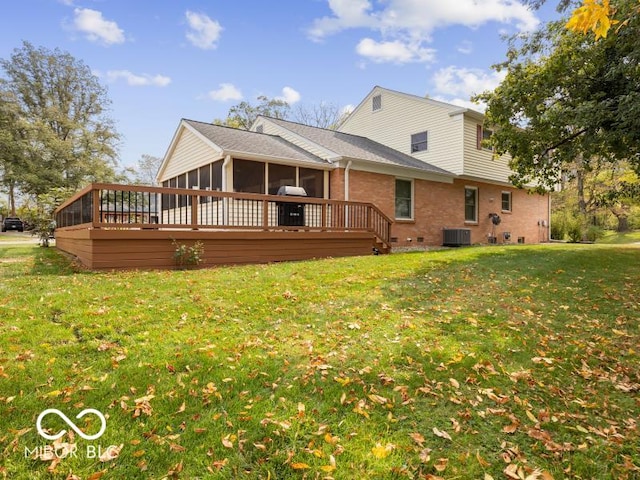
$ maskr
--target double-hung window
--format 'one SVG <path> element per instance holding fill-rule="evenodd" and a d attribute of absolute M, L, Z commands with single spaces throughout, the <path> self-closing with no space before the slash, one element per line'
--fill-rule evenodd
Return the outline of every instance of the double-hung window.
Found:
<path fill-rule="evenodd" d="M 472 223 L 478 223 L 478 189 L 475 187 L 465 187 L 465 222 Z"/>
<path fill-rule="evenodd" d="M 511 212 L 512 210 L 512 196 L 511 192 L 503 191 L 501 195 L 501 208 L 502 212 Z"/>
<path fill-rule="evenodd" d="M 395 184 L 395 218 L 401 220 L 409 220 L 413 219 L 413 183 L 411 180 L 401 179 L 396 179 Z"/>
<path fill-rule="evenodd" d="M 411 153 L 419 152 L 422 151 L 426 151 L 428 146 L 428 131 L 417 133 L 411 135 Z"/>

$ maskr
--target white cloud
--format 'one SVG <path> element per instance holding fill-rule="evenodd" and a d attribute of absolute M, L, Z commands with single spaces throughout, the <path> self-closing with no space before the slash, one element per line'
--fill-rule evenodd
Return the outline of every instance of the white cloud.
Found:
<path fill-rule="evenodd" d="M 493 71 L 489 72 L 479 69 L 472 69 L 461 67 L 450 66 L 441 69 L 436 72 L 433 77 L 434 84 L 437 92 L 445 95 L 454 96 L 460 96 L 468 98 L 483 91 L 495 89 L 501 82 L 505 78 L 506 72 L 497 72 Z"/>
<path fill-rule="evenodd" d="M 492 21 L 515 26 L 522 31 L 530 31 L 535 29 L 539 22 L 532 11 L 517 0 L 457 0 L 453 1 L 431 0 L 388 0 L 376 2 L 369 0 L 327 0 L 333 15 L 315 19 L 307 32 L 310 38 L 315 41 L 320 41 L 329 36 L 347 29 L 366 29 L 380 33 L 380 41 L 365 37 L 358 45 L 358 52 L 378 51 L 382 53 L 371 56 L 377 61 L 403 62 L 408 55 L 414 61 L 428 62 L 433 59 L 433 50 L 423 47 L 424 43 L 431 41 L 431 35 L 436 29 L 456 25 L 475 28 Z"/>
<path fill-rule="evenodd" d="M 493 71 L 489 72 L 479 69 L 472 69 L 450 66 L 439 70 L 434 74 L 433 79 L 435 90 L 439 95 L 433 98 L 439 100 L 483 112 L 486 107 L 484 104 L 471 102 L 470 98 L 487 90 L 494 90 L 501 82 L 505 78 L 506 72 L 497 72 Z"/>
<path fill-rule="evenodd" d="M 277 100 L 282 100 L 286 102 L 291 105 L 300 101 L 301 97 L 300 93 L 291 87 L 285 86 L 282 90 L 282 96 L 276 97 Z"/>
<path fill-rule="evenodd" d="M 433 61 L 435 56 L 435 50 L 430 48 L 423 47 L 420 42 L 408 43 L 404 43 L 398 40 L 378 42 L 369 38 L 365 38 L 360 41 L 356 47 L 356 53 L 377 63 L 391 62 L 395 63 L 424 62 Z"/>
<path fill-rule="evenodd" d="M 109 82 L 114 82 L 120 79 L 124 79 L 129 86 L 154 86 L 163 87 L 168 86 L 171 82 L 171 78 L 163 75 L 156 75 L 154 76 L 146 74 L 138 75 L 126 70 L 115 70 L 107 72 L 107 78 Z"/>
<path fill-rule="evenodd" d="M 470 41 L 466 40 L 464 40 L 458 45 L 457 50 L 459 52 L 466 55 L 473 53 L 473 45 Z"/>
<path fill-rule="evenodd" d="M 234 101 L 238 101 L 242 100 L 243 96 L 241 91 L 231 83 L 222 83 L 217 90 L 213 90 L 208 93 L 208 98 L 212 99 L 212 100 L 221 102 Z"/>
<path fill-rule="evenodd" d="M 215 49 L 223 29 L 219 22 L 208 17 L 206 14 L 188 11 L 185 13 L 190 30 L 186 34 L 187 39 L 195 46 L 202 49 Z"/>
<path fill-rule="evenodd" d="M 125 43 L 125 38 L 124 31 L 118 27 L 117 23 L 113 21 L 107 20 L 102 16 L 102 12 L 86 8 L 74 8 L 74 14 L 73 27 L 78 31 L 83 33 L 90 41 L 103 43 L 107 45 Z"/>

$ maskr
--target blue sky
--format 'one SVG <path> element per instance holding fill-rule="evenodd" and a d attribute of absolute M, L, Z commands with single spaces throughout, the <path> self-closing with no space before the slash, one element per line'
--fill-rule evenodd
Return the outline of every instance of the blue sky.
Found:
<path fill-rule="evenodd" d="M 293 105 L 329 102 L 344 107 L 357 105 L 375 85 L 467 106 L 470 94 L 495 87 L 501 78 L 489 66 L 503 60 L 507 46 L 500 36 L 534 29 L 543 21 L 556 16 L 553 0 L 543 11 L 531 12 L 515 0 L 206 0 L 21 0 L 4 9 L 0 31 L 0 58 L 6 58 L 25 41 L 51 49 L 60 48 L 86 63 L 107 87 L 112 104 L 110 113 L 122 138 L 119 160 L 123 166 L 133 165 L 145 154 L 163 157 L 181 117 L 204 121 L 226 117 L 229 108 L 243 100 L 254 102 L 258 95 L 283 98 Z"/>

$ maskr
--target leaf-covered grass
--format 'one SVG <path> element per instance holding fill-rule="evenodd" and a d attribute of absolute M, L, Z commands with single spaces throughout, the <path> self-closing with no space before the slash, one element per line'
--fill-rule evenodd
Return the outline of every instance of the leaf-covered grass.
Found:
<path fill-rule="evenodd" d="M 0 246 L 0 478 L 180 478 L 328 478 L 345 479 L 398 478 L 638 478 L 640 462 L 638 425 L 640 344 L 640 248 L 628 246 L 558 245 L 479 248 L 188 271 L 95 273 L 75 271 L 54 249 Z M 59 409 L 72 419 L 85 408 L 95 408 L 108 416 L 105 435 L 93 441 L 67 434 L 56 445 L 73 444 L 76 454 L 25 458 L 25 453 L 52 443 L 36 433 L 36 418 L 46 407 Z M 89 415 L 75 422 L 87 434 L 99 431 L 97 417 Z M 42 422 L 53 433 L 70 427 L 52 414 Z"/>

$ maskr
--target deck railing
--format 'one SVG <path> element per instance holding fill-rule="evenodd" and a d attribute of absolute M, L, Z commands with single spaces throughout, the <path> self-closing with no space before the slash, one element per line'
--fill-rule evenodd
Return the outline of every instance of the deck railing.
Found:
<path fill-rule="evenodd" d="M 371 231 L 388 247 L 390 240 L 391 220 L 374 205 L 370 203 L 330 200 L 305 197 L 294 197 L 224 192 L 205 190 L 107 184 L 91 184 L 61 205 L 56 211 L 56 227 L 139 229 L 178 229 L 211 230 L 247 229 L 262 230 L 294 230 L 299 229 L 321 231 Z"/>

